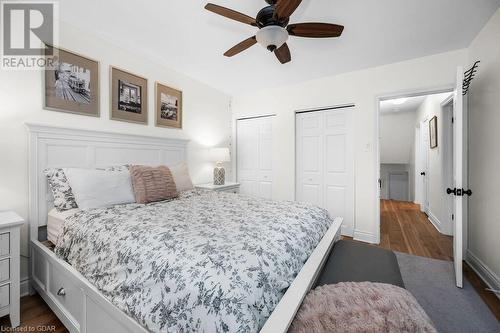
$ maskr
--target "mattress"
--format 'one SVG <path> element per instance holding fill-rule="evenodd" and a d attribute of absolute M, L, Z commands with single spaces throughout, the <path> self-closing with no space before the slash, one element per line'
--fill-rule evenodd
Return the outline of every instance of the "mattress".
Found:
<path fill-rule="evenodd" d="M 258 332 L 274 309 L 332 223 L 327 211 L 307 204 L 291 202 L 278 202 L 229 193 L 196 190 L 183 192 L 177 199 L 144 205 L 135 204 L 119 205 L 113 207 L 82 210 L 68 217 L 55 248 L 55 253 L 78 271 L 112 303 L 151 332 Z"/>
<path fill-rule="evenodd" d="M 68 217 L 74 214 L 79 209 L 72 209 L 65 211 L 58 211 L 55 207 L 48 213 L 47 226 L 47 239 L 54 244 L 57 244 L 57 239 L 62 232 L 65 221 Z"/>

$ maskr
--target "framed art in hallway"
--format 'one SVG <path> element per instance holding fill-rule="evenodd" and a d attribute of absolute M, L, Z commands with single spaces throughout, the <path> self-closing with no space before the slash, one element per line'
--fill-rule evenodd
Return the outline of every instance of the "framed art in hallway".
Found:
<path fill-rule="evenodd" d="M 111 104 L 110 117 L 112 120 L 116 120 L 143 124 L 147 125 L 148 121 L 148 109 L 147 105 L 148 101 L 147 90 L 147 79 L 112 66 L 110 68 Z"/>
<path fill-rule="evenodd" d="M 438 145 L 438 141 L 437 134 L 438 136 L 437 129 L 437 116 L 434 116 L 429 122 L 430 144 L 430 148 L 432 149 L 437 147 Z"/>
<path fill-rule="evenodd" d="M 156 119 L 156 126 L 163 127 L 182 128 L 182 91 L 169 87 L 158 82 L 156 82 L 155 87 L 156 111 L 155 109 Z"/>
<path fill-rule="evenodd" d="M 56 48 L 52 46 L 47 46 L 46 52 L 50 52 L 52 48 L 59 55 L 56 59 L 53 69 L 46 69 L 44 73 L 44 109 L 77 114 L 98 117 L 100 116 L 99 101 L 99 62 L 94 60 L 67 50 Z"/>

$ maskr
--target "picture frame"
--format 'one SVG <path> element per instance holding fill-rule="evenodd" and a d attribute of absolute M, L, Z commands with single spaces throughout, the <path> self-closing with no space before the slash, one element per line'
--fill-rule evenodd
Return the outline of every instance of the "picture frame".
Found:
<path fill-rule="evenodd" d="M 183 108 L 182 99 L 182 91 L 173 88 L 156 81 L 155 86 L 155 126 L 160 127 L 175 128 L 182 129 Z"/>
<path fill-rule="evenodd" d="M 58 55 L 54 63 L 54 69 L 45 69 L 43 75 L 44 79 L 43 88 L 43 108 L 47 110 L 62 112 L 87 116 L 100 117 L 99 62 L 86 56 L 64 49 L 47 44 L 46 53 L 53 52 Z"/>
<path fill-rule="evenodd" d="M 436 148 L 438 145 L 438 137 L 437 120 L 437 116 L 434 116 L 429 122 L 429 129 L 430 141 L 429 139 L 431 149 Z"/>
<path fill-rule="evenodd" d="M 129 122 L 148 125 L 148 79 L 110 65 L 110 119 L 120 121 Z"/>

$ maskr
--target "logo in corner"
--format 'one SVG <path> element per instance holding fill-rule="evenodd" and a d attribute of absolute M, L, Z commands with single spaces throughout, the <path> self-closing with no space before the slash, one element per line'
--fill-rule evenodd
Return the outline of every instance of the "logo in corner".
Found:
<path fill-rule="evenodd" d="M 9 1 L 5 0 L 0 2 L 1 30 L 1 59 L 0 68 L 4 70 L 34 70 L 47 68 L 52 69 L 56 56 L 54 48 L 48 46 L 57 45 L 58 41 L 58 3 L 54 1 Z"/>

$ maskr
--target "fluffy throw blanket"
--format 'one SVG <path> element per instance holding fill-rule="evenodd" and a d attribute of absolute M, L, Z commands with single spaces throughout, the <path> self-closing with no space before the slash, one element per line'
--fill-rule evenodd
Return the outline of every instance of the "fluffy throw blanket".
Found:
<path fill-rule="evenodd" d="M 391 332 L 411 332 L 432 333 L 436 332 L 432 322 L 413 296 L 406 290 L 396 286 L 382 283 L 362 282 L 358 283 L 352 282 L 341 283 L 321 286 L 310 292 L 306 297 L 288 333 L 313 333 L 340 332 L 345 333 L 378 332 L 382 333 Z"/>

